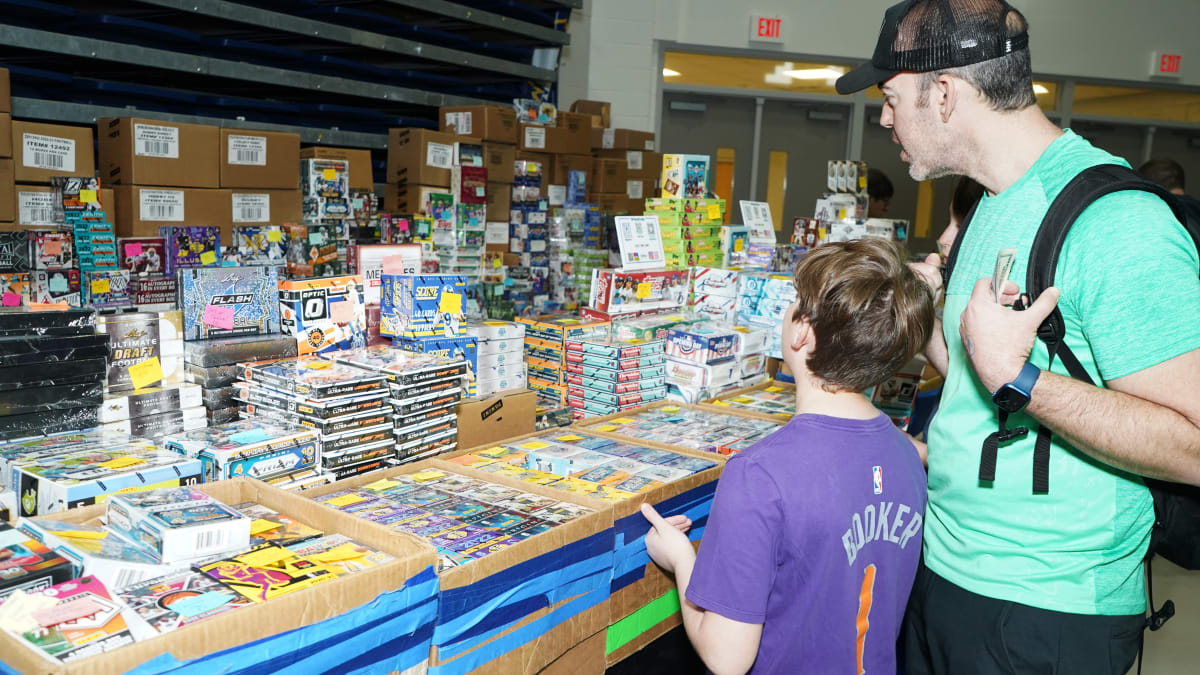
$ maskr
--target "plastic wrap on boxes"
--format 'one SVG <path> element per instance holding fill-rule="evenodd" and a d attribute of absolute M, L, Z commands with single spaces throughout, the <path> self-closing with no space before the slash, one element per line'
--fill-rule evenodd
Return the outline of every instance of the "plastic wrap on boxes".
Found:
<path fill-rule="evenodd" d="M 265 335 L 186 342 L 184 346 L 185 359 L 187 363 L 203 368 L 232 365 L 236 363 L 285 358 L 296 356 L 298 352 L 297 339 L 289 335 Z"/>
<path fill-rule="evenodd" d="M 183 315 L 183 340 L 195 340 L 246 335 L 271 335 L 280 332 L 280 305 L 278 301 L 278 275 L 275 267 L 244 266 L 246 267 L 197 268 L 181 270 L 177 276 L 179 286 L 180 308 Z"/>
<path fill-rule="evenodd" d="M 237 364 L 233 364 L 208 368 L 199 367 L 189 363 L 185 363 L 185 369 L 184 378 L 186 382 L 196 384 L 206 388 L 217 388 L 230 386 L 237 380 L 240 370 Z"/>
<path fill-rule="evenodd" d="M 115 422 L 189 408 L 193 408 L 202 404 L 201 388 L 194 384 L 181 384 L 169 387 L 143 389 L 126 395 L 110 395 L 105 397 L 100 412 L 100 423 Z"/>

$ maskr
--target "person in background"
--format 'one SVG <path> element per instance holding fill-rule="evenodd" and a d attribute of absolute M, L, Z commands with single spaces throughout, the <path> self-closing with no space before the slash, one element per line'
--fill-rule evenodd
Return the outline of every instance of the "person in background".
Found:
<path fill-rule="evenodd" d="M 1183 167 L 1177 162 L 1168 158 L 1157 158 L 1149 161 L 1140 166 L 1137 171 L 1142 176 L 1164 187 L 1173 194 L 1178 196 L 1180 200 L 1189 213 L 1191 218 L 1195 220 L 1200 220 L 1200 201 L 1186 194 L 1186 177 Z"/>
<path fill-rule="evenodd" d="M 894 193 L 894 185 L 884 172 L 876 168 L 870 167 L 867 173 L 868 211 L 868 218 L 884 218 Z"/>
<path fill-rule="evenodd" d="M 888 379 L 924 347 L 932 332 L 934 294 L 906 263 L 901 245 L 877 237 L 818 246 L 799 261 L 793 277 L 798 299 L 784 312 L 783 357 L 796 379 L 796 415 L 778 431 L 730 458 L 721 477 L 698 556 L 677 522 L 663 519 L 648 503 L 641 508 L 652 526 L 645 539 L 652 560 L 676 576 L 686 632 L 706 666 L 714 673 L 895 673 L 897 636 L 918 563 L 926 496 L 926 477 L 914 444 L 861 392 Z"/>

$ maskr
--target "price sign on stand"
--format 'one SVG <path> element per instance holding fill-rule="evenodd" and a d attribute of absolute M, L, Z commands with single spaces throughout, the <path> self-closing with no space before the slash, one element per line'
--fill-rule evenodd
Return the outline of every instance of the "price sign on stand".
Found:
<path fill-rule="evenodd" d="M 743 224 L 749 229 L 749 242 L 753 244 L 767 245 L 773 247 L 776 243 L 776 234 L 769 204 L 765 202 L 759 202 L 740 200 L 740 207 L 743 219 Z"/>
<path fill-rule="evenodd" d="M 619 216 L 615 218 L 622 269 L 627 270 L 662 269 L 666 264 L 661 232 L 657 216 Z"/>

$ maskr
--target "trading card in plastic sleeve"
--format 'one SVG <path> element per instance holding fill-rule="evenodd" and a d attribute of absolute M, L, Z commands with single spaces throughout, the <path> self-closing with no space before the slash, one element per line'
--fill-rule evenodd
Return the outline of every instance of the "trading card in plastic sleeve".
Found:
<path fill-rule="evenodd" d="M 203 574 L 188 569 L 148 580 L 126 588 L 118 592 L 119 598 L 160 633 L 165 633 L 195 622 L 253 604 L 250 600 L 231 591 L 220 583 Z M 196 613 L 183 614 L 172 609 L 173 603 L 214 592 L 228 597 L 224 602 L 210 609 Z"/>

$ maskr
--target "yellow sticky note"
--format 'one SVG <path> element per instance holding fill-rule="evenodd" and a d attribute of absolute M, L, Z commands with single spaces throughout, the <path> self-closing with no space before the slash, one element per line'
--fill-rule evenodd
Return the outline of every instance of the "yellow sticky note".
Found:
<path fill-rule="evenodd" d="M 126 456 L 112 459 L 98 464 L 98 466 L 111 469 L 120 469 L 139 464 L 145 462 L 142 458 Z"/>
<path fill-rule="evenodd" d="M 667 321 L 683 321 L 686 317 L 679 315 L 672 315 L 664 318 Z"/>
<path fill-rule="evenodd" d="M 545 448 L 550 447 L 549 443 L 538 441 L 532 441 L 530 442 L 519 444 L 524 448 L 531 450 L 536 450 Z"/>
<path fill-rule="evenodd" d="M 267 234 L 267 238 L 269 242 L 282 242 L 282 232 L 278 230 L 269 230 Z"/>
<path fill-rule="evenodd" d="M 360 495 L 351 493 L 324 502 L 325 504 L 336 507 L 348 506 L 365 500 L 365 497 Z"/>
<path fill-rule="evenodd" d="M 79 198 L 82 203 L 98 203 L 97 190 L 81 189 L 79 192 Z"/>
<path fill-rule="evenodd" d="M 575 441 L 579 441 L 584 439 L 584 437 L 578 435 L 572 434 L 563 436 L 559 437 L 558 436 L 555 440 L 566 442 Z"/>
<path fill-rule="evenodd" d="M 721 213 L 720 208 L 718 204 L 710 204 L 707 208 L 707 215 L 709 219 L 716 220 L 721 220 Z"/>
<path fill-rule="evenodd" d="M 660 409 L 664 412 L 669 413 L 676 413 L 680 411 L 680 406 L 665 406 Z"/>
<path fill-rule="evenodd" d="M 502 258 L 498 257 L 494 257 L 492 260 L 492 264 L 493 268 L 502 268 L 503 264 Z"/>
<path fill-rule="evenodd" d="M 68 530 L 66 531 L 58 531 L 54 532 L 55 535 L 74 539 L 99 540 L 108 537 L 108 532 L 103 530 L 97 531 L 84 531 Z"/>
<path fill-rule="evenodd" d="M 110 292 L 110 283 L 109 279 L 105 278 L 103 279 L 96 279 L 91 282 L 91 294 L 105 294 Z"/>
<path fill-rule="evenodd" d="M 332 169 L 323 169 L 323 179 L 329 181 L 333 181 L 337 179 L 337 175 L 336 170 Z"/>
<path fill-rule="evenodd" d="M 216 256 L 215 252 L 211 251 L 206 251 L 200 255 L 200 262 L 204 265 L 212 265 L 216 263 Z"/>
<path fill-rule="evenodd" d="M 323 563 L 330 563 L 355 559 L 360 558 L 366 555 L 366 550 L 361 550 L 356 544 L 346 543 L 334 548 L 311 557 L 313 557 Z"/>
<path fill-rule="evenodd" d="M 733 244 L 733 248 L 734 252 L 740 252 L 744 250 L 744 246 L 745 244 L 744 240 L 739 238 L 740 239 L 735 240 Z"/>
<path fill-rule="evenodd" d="M 131 381 L 135 389 L 141 389 L 159 382 L 163 379 L 162 369 L 158 357 L 151 357 L 151 358 L 130 366 L 128 369 Z"/>
<path fill-rule="evenodd" d="M 595 427 L 595 431 L 608 432 L 616 431 L 620 427 L 613 425 L 603 425 Z"/>
<path fill-rule="evenodd" d="M 305 368 L 310 369 L 326 369 L 332 367 L 332 362 L 329 361 L 317 360 L 306 363 Z"/>
<path fill-rule="evenodd" d="M 411 478 L 415 481 L 420 482 L 426 482 L 445 477 L 446 474 L 440 471 L 434 470 L 428 470 L 417 473 L 411 474 Z"/>
<path fill-rule="evenodd" d="M 250 534 L 253 536 L 282 527 L 282 523 L 275 522 L 263 519 L 257 519 L 252 521 L 250 527 Z"/>
<path fill-rule="evenodd" d="M 764 391 L 771 393 L 778 393 L 784 391 L 784 388 L 776 386 L 768 386 Z"/>
<path fill-rule="evenodd" d="M 730 399 L 733 402 L 744 404 L 749 404 L 755 401 L 751 398 L 743 396 L 740 396 Z"/>
<path fill-rule="evenodd" d="M 439 313 L 462 314 L 462 295 L 458 293 L 443 291 L 439 301 Z"/>
<path fill-rule="evenodd" d="M 722 400 L 717 400 L 712 402 L 714 403 L 712 404 L 725 407 L 729 407 L 730 403 L 726 401 Z"/>
<path fill-rule="evenodd" d="M 400 485 L 399 483 L 385 478 L 369 484 L 362 486 L 362 489 L 368 490 L 374 492 L 381 492 Z"/>
<path fill-rule="evenodd" d="M 827 232 L 825 228 L 818 228 L 818 237 L 820 241 L 824 241 L 827 237 Z"/>
<path fill-rule="evenodd" d="M 624 418 L 619 418 L 612 420 L 614 423 L 623 424 L 628 424 L 636 422 L 633 418 L 628 418 L 622 417 Z"/>
<path fill-rule="evenodd" d="M 267 567 L 287 558 L 291 557 L 295 554 L 285 548 L 270 546 L 263 549 L 242 555 L 237 558 L 241 563 L 256 567 Z"/>
<path fill-rule="evenodd" d="M 476 454 L 484 456 L 497 458 L 502 457 L 507 453 L 507 449 L 500 446 L 496 446 L 485 450 L 477 452 Z"/>
<path fill-rule="evenodd" d="M 483 324 L 485 325 L 499 327 L 505 327 L 509 325 L 507 322 L 499 321 L 484 321 Z"/>
<path fill-rule="evenodd" d="M 636 297 L 640 299 L 649 298 L 652 293 L 652 284 L 648 282 L 640 282 L 637 286 Z"/>

